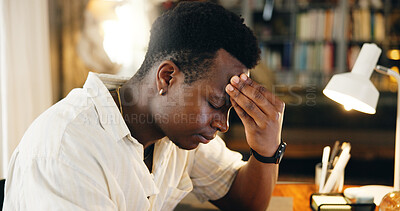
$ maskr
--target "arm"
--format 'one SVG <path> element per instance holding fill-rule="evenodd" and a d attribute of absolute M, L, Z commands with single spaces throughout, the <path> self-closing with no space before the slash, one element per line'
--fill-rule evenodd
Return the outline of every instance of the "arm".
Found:
<path fill-rule="evenodd" d="M 27 159 L 19 162 L 24 162 L 28 168 L 21 168 L 18 164 L 13 170 L 7 179 L 7 183 L 6 196 L 4 206 L 4 210 L 75 210 L 79 211 L 88 210 L 106 210 L 108 211 L 117 210 L 118 208 L 110 198 L 106 189 L 97 183 L 90 177 L 63 163 L 56 159 L 48 158 L 38 158 L 31 160 Z"/>
<path fill-rule="evenodd" d="M 236 75 L 231 79 L 231 83 L 227 85 L 226 90 L 230 97 L 232 105 L 244 124 L 247 142 L 251 148 L 263 156 L 268 157 L 272 157 L 275 153 L 281 140 L 281 135 L 284 107 L 284 103 L 263 87 L 243 74 L 241 78 L 237 83 L 234 79 L 239 79 Z M 274 187 L 277 180 L 278 168 L 278 164 L 270 164 L 260 163 L 252 155 L 247 164 L 239 170 L 233 183 L 227 194 L 222 198 L 212 202 L 220 208 L 228 210 L 266 210 Z"/>

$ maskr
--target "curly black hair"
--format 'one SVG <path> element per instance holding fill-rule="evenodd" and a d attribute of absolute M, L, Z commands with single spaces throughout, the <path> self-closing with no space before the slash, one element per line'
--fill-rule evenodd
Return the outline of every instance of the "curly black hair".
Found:
<path fill-rule="evenodd" d="M 185 76 L 185 83 L 189 84 L 208 75 L 208 70 L 213 63 L 216 53 L 220 49 L 224 49 L 249 69 L 253 68 L 258 62 L 260 58 L 260 50 L 256 39 L 252 31 L 244 24 L 244 20 L 232 12 L 225 9 L 221 6 L 210 2 L 181 2 L 172 10 L 167 11 L 154 22 L 152 26 L 150 40 L 147 52 L 144 61 L 135 76 L 139 80 L 144 78 L 151 68 L 164 60 L 172 60 L 181 70 Z"/>

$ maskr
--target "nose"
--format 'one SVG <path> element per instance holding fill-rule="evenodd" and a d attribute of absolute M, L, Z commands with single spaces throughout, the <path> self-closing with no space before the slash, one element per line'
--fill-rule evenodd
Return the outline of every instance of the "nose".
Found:
<path fill-rule="evenodd" d="M 228 124 L 229 114 L 229 109 L 225 110 L 227 111 L 221 111 L 215 115 L 214 116 L 211 123 L 211 127 L 216 129 L 223 133 L 227 132 L 229 128 L 229 122 Z"/>

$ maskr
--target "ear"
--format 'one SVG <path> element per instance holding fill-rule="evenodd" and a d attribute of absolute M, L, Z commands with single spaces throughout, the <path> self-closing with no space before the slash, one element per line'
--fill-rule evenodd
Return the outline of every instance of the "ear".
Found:
<path fill-rule="evenodd" d="M 156 80 L 158 92 L 162 95 L 166 92 L 170 86 L 177 82 L 178 78 L 179 77 L 181 73 L 179 68 L 175 65 L 175 63 L 169 60 L 162 61 L 157 70 L 156 79 Z M 161 88 L 163 90 L 160 92 Z"/>

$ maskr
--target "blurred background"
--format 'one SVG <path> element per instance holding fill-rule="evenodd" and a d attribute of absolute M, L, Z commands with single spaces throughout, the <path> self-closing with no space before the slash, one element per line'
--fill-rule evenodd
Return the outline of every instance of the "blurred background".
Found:
<path fill-rule="evenodd" d="M 333 74 L 350 71 L 364 42 L 374 42 L 383 50 L 378 63 L 398 71 L 400 56 L 400 2 L 396 0 L 215 0 L 213 1 L 242 16 L 246 24 L 253 29 L 261 49 L 261 63 L 250 73 L 253 79 L 263 84 L 286 103 L 283 138 L 289 144 L 280 168 L 279 181 L 313 182 L 315 164 L 320 162 L 323 146 L 332 145 L 336 141 L 349 141 L 352 146 L 351 152 L 352 156 L 345 172 L 345 184 L 380 184 L 393 185 L 394 140 L 397 102 L 397 85 L 394 79 L 374 73 L 371 79 L 381 94 L 375 116 L 347 110 L 322 95 L 322 90 Z M 30 123 L 44 110 L 67 95 L 73 88 L 82 87 L 89 71 L 131 76 L 135 73 L 143 60 L 148 42 L 150 26 L 157 16 L 177 5 L 180 1 L 164 0 L 42 0 L 35 1 L 13 0 L 1 0 L 0 51 L 0 104 L 1 164 L 0 177 L 5 177 L 9 158 Z M 245 141 L 244 130 L 239 118 L 233 113 L 230 118 L 230 130 L 225 134 L 221 134 L 230 148 L 241 152 L 247 160 L 249 149 Z"/>

